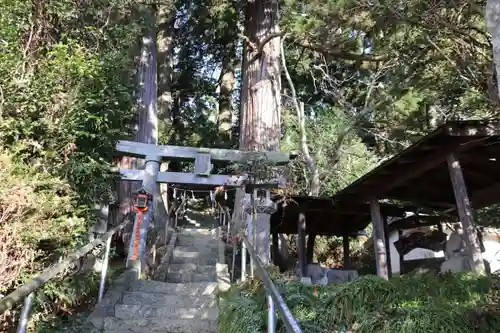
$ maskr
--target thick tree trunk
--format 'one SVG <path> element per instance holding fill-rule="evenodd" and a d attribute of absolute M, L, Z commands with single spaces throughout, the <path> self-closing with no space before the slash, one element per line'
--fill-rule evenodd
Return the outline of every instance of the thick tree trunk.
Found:
<path fill-rule="evenodd" d="M 244 68 L 242 88 L 242 103 L 240 131 L 240 149 L 252 151 L 275 151 L 280 149 L 280 122 L 281 90 L 279 58 L 280 54 L 280 37 L 271 38 L 264 46 L 260 44 L 268 37 L 279 33 L 277 1 L 269 0 L 254 0 L 247 3 L 247 36 L 258 48 L 246 53 L 244 61 Z"/>
<path fill-rule="evenodd" d="M 157 36 L 158 54 L 158 71 L 157 75 L 158 85 L 158 118 L 163 122 L 170 123 L 173 101 L 171 88 L 172 83 L 173 59 L 173 51 L 175 28 L 174 30 L 175 16 L 175 8 L 170 4 L 168 5 L 161 5 L 158 9 L 158 32 Z"/>
<path fill-rule="evenodd" d="M 157 35 L 158 55 L 158 71 L 157 75 L 158 87 L 158 116 L 160 123 L 160 127 L 163 131 L 171 125 L 172 108 L 173 104 L 172 87 L 172 75 L 174 63 L 173 50 L 175 30 L 176 9 L 173 4 L 163 4 L 158 6 L 158 31 Z M 165 209 L 168 213 L 168 184 L 161 184 L 160 189 Z M 168 171 L 168 163 L 163 162 L 161 166 L 161 171 Z M 167 226 L 170 225 L 167 219 Z"/>
<path fill-rule="evenodd" d="M 221 81 L 220 87 L 219 102 L 218 125 L 218 131 L 223 141 L 225 146 L 229 146 L 231 137 L 232 125 L 232 96 L 235 84 L 235 64 L 236 52 L 234 42 L 233 40 L 229 45 L 228 53 L 223 62 L 220 81 Z"/>
<path fill-rule="evenodd" d="M 139 83 L 138 116 L 137 121 L 135 141 L 152 144 L 158 144 L 158 121 L 156 104 L 157 98 L 156 57 L 156 40 L 155 17 L 154 11 L 151 7 L 147 13 L 147 19 L 148 25 L 144 30 L 144 35 L 141 41 L 141 50 L 138 74 Z M 142 186 L 139 182 L 128 182 L 120 181 L 118 185 L 119 212 L 117 217 L 118 223 L 127 214 L 133 211 L 132 194 Z M 136 158 L 124 157 L 120 163 L 121 167 L 137 169 L 142 168 L 144 161 Z M 131 234 L 131 225 L 129 229 L 124 231 L 123 238 L 126 245 L 124 249 L 128 249 L 128 244 Z M 155 212 L 160 212 L 157 209 L 158 203 L 155 199 Z M 156 195 L 160 193 L 158 188 Z M 156 223 L 160 220 L 156 218 Z"/>
<path fill-rule="evenodd" d="M 281 89 L 279 60 L 280 52 L 280 37 L 270 38 L 279 34 L 278 15 L 278 1 L 262 0 L 252 0 L 247 3 L 246 23 L 247 45 L 243 64 L 242 103 L 240 123 L 240 135 L 239 142 L 240 149 L 248 151 L 276 151 L 280 149 L 280 123 Z M 261 260 L 266 265 L 269 261 L 269 250 L 270 227 L 269 215 L 259 213 L 254 230 L 256 230 L 255 249 Z M 240 201 L 236 199 L 236 205 L 240 206 Z M 241 199 L 241 192 L 236 196 Z M 238 212 L 237 206 L 234 213 Z"/>
<path fill-rule="evenodd" d="M 491 42 L 493 46 L 493 54 L 494 62 L 496 70 L 496 85 L 497 83 L 496 91 L 497 97 L 499 97 L 500 89 L 500 80 L 497 78 L 500 78 L 500 0 L 488 0 L 486 6 L 485 18 L 488 32 L 491 34 Z"/>

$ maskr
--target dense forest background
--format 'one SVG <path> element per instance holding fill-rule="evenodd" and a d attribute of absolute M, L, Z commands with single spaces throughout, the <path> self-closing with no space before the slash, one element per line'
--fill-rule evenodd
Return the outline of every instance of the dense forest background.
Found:
<path fill-rule="evenodd" d="M 61 0 L 0 0 L 0 197 L 0 293 L 7 292 L 56 258 L 87 241 L 87 231 L 93 222 L 89 213 L 92 205 L 108 198 L 114 189 L 113 150 L 116 139 L 134 138 L 138 107 L 137 99 L 141 36 L 151 32 L 156 36 L 159 128 L 159 142 L 180 145 L 234 148 L 239 147 L 240 105 L 245 67 L 241 64 L 251 51 L 257 58 L 265 43 L 272 43 L 277 40 L 251 40 L 247 32 L 248 7 L 244 1 L 215 0 L 159 1 L 149 4 L 126 0 L 73 1 Z M 480 119 L 497 117 L 499 101 L 491 41 L 484 19 L 485 1 L 425 1 L 409 0 L 387 1 L 316 0 L 306 1 L 285 0 L 278 3 L 279 31 L 275 36 L 283 51 L 279 59 L 281 90 L 281 150 L 302 152 L 291 166 L 292 194 L 332 195 L 380 162 L 407 147 L 443 122 L 453 119 Z"/>

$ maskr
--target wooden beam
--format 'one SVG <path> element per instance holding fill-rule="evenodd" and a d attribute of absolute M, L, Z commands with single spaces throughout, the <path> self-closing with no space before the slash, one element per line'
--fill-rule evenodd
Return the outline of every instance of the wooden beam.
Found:
<path fill-rule="evenodd" d="M 388 278 L 387 256 L 386 251 L 384 232 L 384 222 L 381 214 L 378 200 L 372 199 L 370 202 L 370 206 L 372 218 L 373 234 L 373 238 L 377 270 L 377 275 L 387 280 Z"/>
<path fill-rule="evenodd" d="M 470 257 L 469 259 L 472 270 L 477 274 L 484 275 L 486 274 L 485 266 L 482 258 L 480 246 L 477 236 L 473 218 L 473 214 L 472 209 L 467 192 L 462 170 L 459 161 L 454 154 L 449 154 L 447 157 L 447 162 L 449 170 L 457 205 L 457 210 L 462 224 L 463 230 L 464 238 Z"/>
<path fill-rule="evenodd" d="M 273 264 L 279 267 L 280 265 L 280 261 L 279 242 L 279 237 L 278 233 L 274 232 L 272 232 L 271 235 L 272 236 L 271 239 L 272 240 L 271 245 L 271 250 L 272 260 Z"/>
<path fill-rule="evenodd" d="M 307 241 L 306 258 L 306 263 L 308 264 L 312 264 L 313 262 L 314 254 L 315 242 L 316 236 L 316 232 L 310 232 L 308 235 Z"/>
<path fill-rule="evenodd" d="M 414 215 L 403 219 L 397 220 L 388 225 L 388 231 L 399 230 L 404 230 L 416 228 L 420 227 L 431 226 L 436 225 L 447 220 L 446 216 L 434 216 L 436 215 L 428 216 L 423 215 L 419 216 Z"/>
<path fill-rule="evenodd" d="M 411 195 L 411 193 L 402 193 L 404 194 L 392 195 L 391 198 L 393 199 L 410 202 L 416 206 L 420 208 L 430 208 L 436 210 L 448 209 L 455 206 L 452 202 L 443 202 L 442 199 L 430 198 L 425 197 L 425 194 L 418 196 L 415 194 Z M 421 199 L 423 196 L 425 199 Z M 392 216 L 391 214 L 387 216 Z"/>
<path fill-rule="evenodd" d="M 392 265 L 391 260 L 390 241 L 390 236 L 388 228 L 387 218 L 385 216 L 383 219 L 384 234 L 384 238 L 386 250 L 387 266 L 388 274 L 388 278 L 391 279 L 392 277 Z"/>
<path fill-rule="evenodd" d="M 271 162 L 277 165 L 284 165 L 288 164 L 289 160 L 295 158 L 296 154 L 285 152 L 248 152 L 236 150 L 196 147 L 188 147 L 165 145 L 154 145 L 130 141 L 119 141 L 116 145 L 116 150 L 123 155 L 139 157 L 142 158 L 146 156 L 161 156 L 163 160 L 176 161 L 191 161 L 196 159 L 197 155 L 201 153 L 210 154 L 211 160 L 221 162 L 243 162 L 251 160 L 262 160 Z"/>
<path fill-rule="evenodd" d="M 349 237 L 348 235 L 344 235 L 343 238 L 343 263 L 344 269 L 349 269 L 350 267 L 350 250 Z"/>
<path fill-rule="evenodd" d="M 208 177 L 202 177 L 191 173 L 169 172 L 158 172 L 157 183 L 182 184 L 201 185 L 217 187 L 222 185 L 227 186 L 232 186 L 237 187 L 241 185 L 245 178 L 242 176 L 218 175 L 211 175 Z M 122 180 L 135 181 L 142 181 L 144 178 L 144 170 L 122 169 L 118 170 L 122 176 Z"/>
<path fill-rule="evenodd" d="M 399 273 L 400 277 L 403 273 L 404 259 L 404 255 L 402 252 L 398 251 L 399 261 L 399 267 L 400 265 Z M 401 240 L 403 237 L 403 232 L 400 228 L 398 231 L 398 240 Z"/>

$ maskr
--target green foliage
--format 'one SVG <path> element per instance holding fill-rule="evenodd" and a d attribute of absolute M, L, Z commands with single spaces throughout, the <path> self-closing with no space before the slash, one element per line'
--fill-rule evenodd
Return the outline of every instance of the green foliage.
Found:
<path fill-rule="evenodd" d="M 395 2 L 379 1 L 321 0 L 304 3 L 300 1 L 288 0 L 283 3 L 282 27 L 293 36 L 293 42 L 286 54 L 297 87 L 307 104 L 319 102 L 336 106 L 350 104 L 360 111 L 367 105 L 370 110 L 361 134 L 364 142 L 375 148 L 379 154 L 391 154 L 400 150 L 445 120 L 454 119 L 487 118 L 495 115 L 496 93 L 493 76 L 490 38 L 485 29 L 483 8 L 485 3 L 436 1 L 432 3 L 412 0 Z"/>
<path fill-rule="evenodd" d="M 73 206 L 75 199 L 75 194 L 63 180 L 39 172 L 35 168 L 13 163 L 10 155 L 3 153 L 0 156 L 0 176 L 2 180 L 0 184 L 0 233 L 2 240 L 0 286 L 0 293 L 4 293 L 43 267 L 43 263 L 35 262 L 35 256 L 40 255 L 54 257 L 60 256 L 63 252 L 82 243 L 86 227 L 83 220 L 74 215 Z M 44 252 L 43 243 L 50 244 L 50 252 Z"/>
<path fill-rule="evenodd" d="M 54 280 L 47 284 L 37 295 L 32 316 L 32 332 L 44 333 L 57 332 L 88 332 L 95 328 L 87 322 L 87 317 L 92 310 L 96 302 L 100 279 L 100 275 L 95 273 L 85 273 L 72 275 L 68 277 Z M 107 275 L 109 280 L 113 280 L 123 273 L 123 269 L 119 269 L 110 267 Z M 72 309 L 76 309 L 80 313 L 75 314 Z"/>
<path fill-rule="evenodd" d="M 397 278 L 387 281 L 375 276 L 364 276 L 352 282 L 338 285 L 322 286 L 308 286 L 280 277 L 275 277 L 278 288 L 284 296 L 288 306 L 304 332 L 403 332 L 419 333 L 424 332 L 496 332 L 500 327 L 500 322 L 496 314 L 498 310 L 498 278 L 479 278 L 466 273 L 461 275 L 432 275 Z M 228 293 L 223 295 L 221 303 L 220 332 L 250 332 L 265 331 L 267 313 L 264 287 L 258 282 L 252 281 L 233 287 Z M 277 332 L 286 332 L 282 322 L 279 318 Z"/>
<path fill-rule="evenodd" d="M 0 153 L 0 221 L 0 294 L 8 294 L 65 254 L 87 242 L 87 225 L 85 220 L 74 215 L 73 209 L 77 195 L 65 181 L 45 173 L 40 173 L 37 168 L 14 162 L 9 154 Z M 99 276 L 93 272 L 75 275 L 71 270 L 47 283 L 36 295 L 31 323 L 45 327 L 53 327 L 48 332 L 53 331 L 54 319 L 69 316 L 75 307 L 93 306 L 92 298 L 97 294 Z M 0 316 L 0 331 L 7 331 L 9 326 L 13 324 L 19 313 L 15 310 Z M 119 271 L 112 269 L 108 276 L 112 279 Z M 37 328 L 37 332 L 45 331 Z"/>
<path fill-rule="evenodd" d="M 111 177 L 108 168 L 114 144 L 118 138 L 128 135 L 133 113 L 134 76 L 132 71 L 134 60 L 130 52 L 130 40 L 135 40 L 139 30 L 130 17 L 126 3 L 119 5 L 111 1 L 101 3 L 94 7 L 76 6 L 64 1 L 52 1 L 46 12 L 39 12 L 28 0 L 15 3 L 1 2 L 2 19 L 5 24 L 0 24 L 0 35 L 4 36 L 0 58 L 0 84 L 2 88 L 0 112 L 0 145 L 8 147 L 24 162 L 38 166 L 39 170 L 64 179 L 79 193 L 78 201 L 87 204 L 108 194 Z M 45 33 L 37 33 L 37 28 Z"/>
<path fill-rule="evenodd" d="M 348 121 L 341 111 L 337 109 L 314 109 L 316 117 L 308 119 L 306 129 L 309 148 L 316 161 L 320 174 L 321 186 L 320 195 L 332 195 L 365 173 L 376 164 L 376 156 L 366 148 L 355 132 L 347 129 Z M 282 141 L 282 151 L 301 151 L 299 130 L 296 116 L 287 111 L 284 118 L 284 137 Z M 309 190 L 309 182 L 310 174 L 304 157 L 301 153 L 298 158 L 291 162 L 294 192 L 306 195 Z M 336 146 L 336 142 L 343 131 L 349 131 L 340 146 Z"/>
<path fill-rule="evenodd" d="M 2 181 L 0 185 L 0 233 L 2 240 L 0 292 L 6 294 L 84 242 L 91 222 L 89 210 L 94 202 L 100 202 L 109 196 L 115 179 L 110 170 L 115 142 L 131 134 L 135 108 L 134 92 L 135 88 L 134 55 L 140 28 L 135 16 L 139 11 L 131 1 L 104 0 L 96 3 L 59 0 L 44 2 L 0 0 L 0 170 Z M 41 316 L 45 319 L 48 311 L 58 315 L 62 311 L 68 312 L 95 287 L 95 277 L 88 275 L 86 281 L 71 277 L 67 280 L 62 276 L 45 286 L 37 299 Z"/>
<path fill-rule="evenodd" d="M 0 226 L 9 239 L 8 272 L 0 287 L 7 290 L 81 243 L 90 222 L 88 209 L 92 203 L 109 196 L 114 176 L 109 172 L 115 140 L 131 135 L 135 109 L 135 69 L 136 42 L 147 22 L 142 13 L 143 6 L 131 1 L 105 0 L 94 2 L 0 0 L 0 148 L 9 151 L 2 159 L 1 175 L 7 179 L 0 187 L 1 209 L 8 211 L 14 201 L 14 210 Z M 321 195 L 331 195 L 371 169 L 381 157 L 399 151 L 447 119 L 489 117 L 495 113 L 495 93 L 491 94 L 492 73 L 489 37 L 485 30 L 482 9 L 484 3 L 459 2 L 316 0 L 307 2 L 288 0 L 280 2 L 281 29 L 289 34 L 285 47 L 287 63 L 299 97 L 306 105 L 308 144 L 320 170 Z M 244 17 L 244 2 L 221 0 L 172 1 L 176 11 L 172 82 L 173 105 L 171 114 L 161 123 L 160 142 L 194 146 L 235 146 L 236 135 L 227 143 L 217 134 L 216 117 L 220 67 L 228 57 L 238 63 L 243 43 L 237 36 Z M 300 150 L 296 116 L 284 97 L 282 150 Z M 291 165 L 292 193 L 308 193 L 309 172 L 302 153 Z M 243 327 L 263 331 L 262 317 L 240 316 L 238 310 L 259 314 L 265 304 L 261 299 L 258 304 L 248 302 L 234 312 L 239 320 L 248 320 Z M 319 238 L 317 258 L 339 262 L 339 240 Z M 496 208 L 477 212 L 480 223 L 489 224 L 498 216 Z M 306 308 L 295 307 L 304 322 L 316 317 Z M 73 303 L 65 297 L 68 289 L 52 295 L 66 304 Z M 408 311 L 404 328 L 393 326 L 393 330 L 408 331 L 412 325 Z M 232 104 L 237 106 L 239 90 L 235 88 Z M 57 244 L 54 249 L 43 248 L 47 243 Z M 43 262 L 34 259 L 43 250 Z M 425 311 L 419 308 L 412 313 L 416 316 Z M 450 311 L 445 315 L 454 316 L 456 312 Z"/>
<path fill-rule="evenodd" d="M 496 204 L 489 206 L 475 211 L 474 220 L 477 224 L 482 226 L 489 227 L 499 227 L 500 205 Z"/>

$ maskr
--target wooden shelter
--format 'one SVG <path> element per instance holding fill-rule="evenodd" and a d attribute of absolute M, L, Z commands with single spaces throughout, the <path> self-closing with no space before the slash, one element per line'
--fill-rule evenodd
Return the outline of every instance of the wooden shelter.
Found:
<path fill-rule="evenodd" d="M 348 205 L 352 202 L 370 202 L 371 212 L 374 231 L 374 241 L 377 257 L 378 275 L 389 277 L 388 264 L 387 223 L 380 207 L 379 200 L 386 199 L 408 202 L 423 208 L 428 208 L 442 214 L 457 214 L 463 225 L 465 240 L 470 253 L 472 266 L 475 271 L 481 273 L 483 269 L 479 246 L 475 232 L 471 208 L 481 208 L 500 201 L 500 174 L 496 174 L 500 157 L 500 123 L 497 119 L 484 121 L 455 121 L 445 123 L 410 147 L 382 164 L 335 195 L 334 200 L 338 206 Z"/>
<path fill-rule="evenodd" d="M 445 123 L 410 147 L 380 165 L 330 198 L 311 198 L 295 197 L 298 205 L 282 208 L 271 217 L 271 230 L 275 232 L 291 233 L 294 227 L 299 235 L 299 244 L 303 234 L 342 235 L 347 237 L 365 228 L 371 220 L 373 224 L 378 275 L 388 278 L 390 263 L 388 241 L 388 227 L 386 218 L 390 216 L 404 216 L 404 211 L 415 211 L 419 209 L 434 211 L 438 215 L 447 214 L 458 215 L 464 228 L 466 242 L 478 271 L 480 252 L 477 247 L 477 237 L 473 231 L 472 208 L 480 208 L 500 201 L 500 173 L 496 175 L 500 159 L 500 122 L 496 120 L 475 121 L 454 121 Z M 407 203 L 413 206 L 402 206 L 380 203 L 384 201 Z M 405 224 L 417 223 L 406 218 Z M 429 218 L 427 222 L 435 221 L 439 218 Z M 304 252 L 304 245 L 298 252 Z M 344 247 L 348 248 L 348 240 Z"/>
<path fill-rule="evenodd" d="M 271 215 L 271 233 L 273 237 L 273 253 L 277 253 L 278 243 L 278 234 L 298 234 L 298 240 L 297 247 L 301 272 L 304 276 L 306 264 L 312 262 L 314 245 L 316 236 L 338 236 L 343 237 L 344 257 L 344 267 L 350 267 L 349 252 L 349 238 L 358 236 L 360 231 L 364 230 L 371 221 L 369 204 L 364 202 L 352 202 L 347 205 L 337 205 L 332 197 L 325 197 L 295 196 L 285 198 L 277 195 L 274 199 L 278 203 L 277 212 Z M 387 216 L 404 217 L 406 211 L 415 209 L 415 207 L 383 203 L 380 206 L 381 211 Z M 306 235 L 309 235 L 306 245 Z"/>

